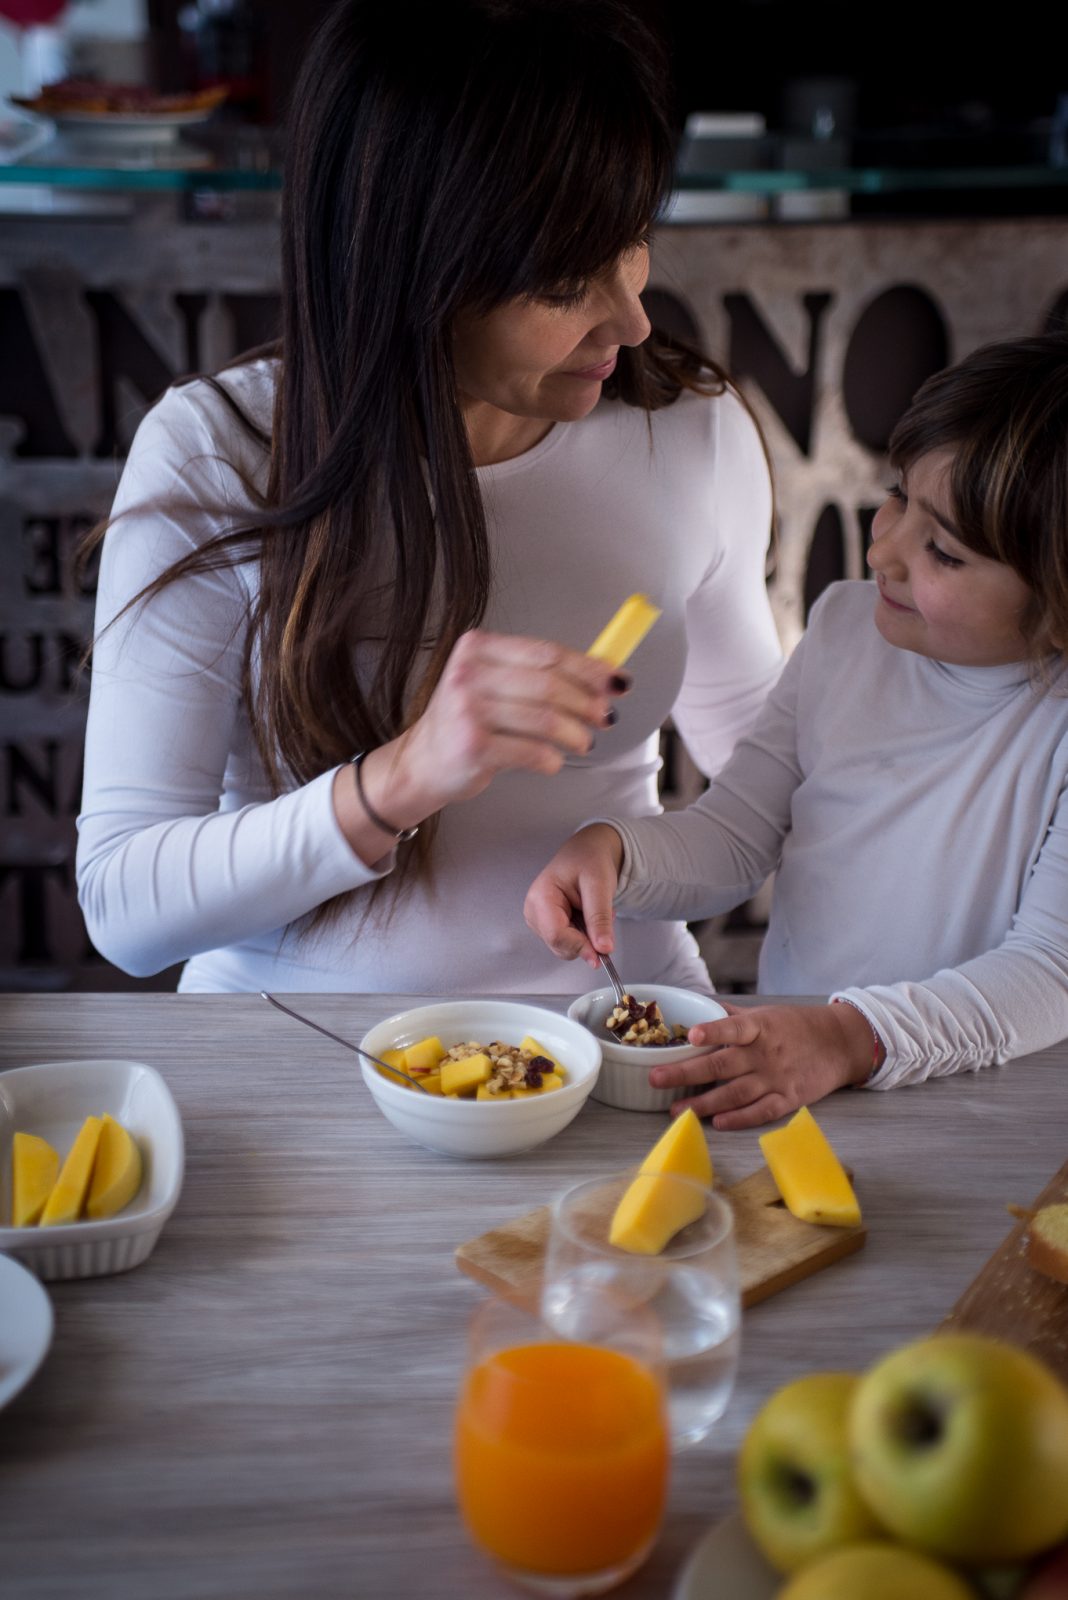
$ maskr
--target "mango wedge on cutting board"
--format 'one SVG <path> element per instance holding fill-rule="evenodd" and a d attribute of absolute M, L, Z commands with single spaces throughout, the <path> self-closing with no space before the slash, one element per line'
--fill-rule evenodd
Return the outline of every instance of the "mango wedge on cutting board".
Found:
<path fill-rule="evenodd" d="M 803 1221 L 833 1226 L 852 1227 L 861 1222 L 861 1212 L 849 1178 L 828 1141 L 807 1107 L 802 1107 L 785 1126 L 760 1136 L 759 1143 L 784 1202 L 792 1214 Z"/>
<path fill-rule="evenodd" d="M 605 661 L 615 668 L 621 667 L 638 645 L 661 614 L 661 610 L 641 594 L 634 594 L 624 602 L 587 651 L 588 656 Z"/>
<path fill-rule="evenodd" d="M 33 1134 L 17 1132 L 13 1136 L 12 1157 L 13 1181 L 12 1208 L 12 1224 L 17 1227 L 33 1225 L 37 1223 L 56 1182 L 60 1165 L 58 1153 L 45 1139 Z"/>
<path fill-rule="evenodd" d="M 707 1207 L 703 1189 L 671 1183 L 673 1177 L 687 1178 L 708 1189 L 713 1183 L 713 1167 L 704 1132 L 694 1111 L 690 1107 L 674 1121 L 649 1152 L 620 1201 L 610 1223 L 609 1243 L 634 1253 L 658 1254 L 679 1230 L 702 1215 Z"/>

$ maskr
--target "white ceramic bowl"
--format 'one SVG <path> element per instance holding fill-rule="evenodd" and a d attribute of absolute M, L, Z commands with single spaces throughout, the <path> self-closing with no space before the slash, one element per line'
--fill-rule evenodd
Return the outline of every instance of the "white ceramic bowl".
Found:
<path fill-rule="evenodd" d="M 594 1086 L 602 1058 L 599 1042 L 578 1024 L 557 1013 L 525 1004 L 491 999 L 440 1001 L 399 1013 L 377 1024 L 360 1041 L 362 1048 L 380 1057 L 385 1050 L 404 1047 L 435 1034 L 447 1048 L 466 1041 L 518 1043 L 529 1033 L 567 1068 L 568 1078 L 563 1087 L 543 1095 L 503 1102 L 452 1099 L 420 1093 L 386 1079 L 372 1063 L 361 1060 L 362 1076 L 380 1110 L 397 1129 L 422 1146 L 442 1154 L 468 1158 L 494 1158 L 533 1148 L 559 1133 L 576 1116 Z"/>
<path fill-rule="evenodd" d="M 603 1023 L 614 1007 L 614 991 L 608 987 L 589 992 L 575 1000 L 568 1009 L 568 1017 L 590 1030 L 600 1043 L 603 1064 L 591 1096 L 599 1101 L 619 1108 L 644 1111 L 668 1109 L 674 1100 L 694 1092 L 692 1087 L 661 1089 L 650 1087 L 647 1076 L 654 1065 L 677 1062 L 702 1053 L 700 1048 L 686 1042 L 670 1046 L 638 1046 L 621 1044 L 607 1034 Z M 682 1024 L 687 1030 L 699 1023 L 715 1020 L 726 1015 L 724 1008 L 712 996 L 664 985 L 631 985 L 628 991 L 641 1001 L 657 1000 L 667 1024 Z"/>
<path fill-rule="evenodd" d="M 167 1085 L 152 1067 L 136 1062 L 106 1059 L 48 1063 L 0 1071 L 0 1223 L 10 1224 L 12 1138 L 16 1130 L 45 1137 L 64 1160 L 86 1116 L 109 1112 L 138 1142 L 144 1165 L 141 1189 L 127 1207 L 113 1218 L 46 1227 L 0 1226 L 0 1250 L 15 1257 L 44 1280 L 73 1279 L 119 1272 L 137 1266 L 149 1256 L 178 1200 L 184 1171 L 184 1144 L 180 1117 Z"/>

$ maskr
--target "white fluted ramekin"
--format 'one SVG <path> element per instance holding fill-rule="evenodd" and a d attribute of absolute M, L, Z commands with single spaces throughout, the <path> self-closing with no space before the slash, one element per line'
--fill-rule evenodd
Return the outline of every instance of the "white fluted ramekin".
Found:
<path fill-rule="evenodd" d="M 701 1053 L 701 1048 L 687 1043 L 670 1046 L 638 1046 L 621 1044 L 609 1036 L 603 1025 L 614 1005 L 614 991 L 608 986 L 580 996 L 568 1009 L 568 1016 L 590 1030 L 601 1044 L 602 1066 L 590 1098 L 621 1109 L 648 1111 L 668 1109 L 676 1098 L 694 1093 L 693 1087 L 663 1089 L 650 1087 L 647 1076 L 654 1065 L 680 1061 Z M 665 1022 L 689 1027 L 726 1016 L 724 1008 L 711 996 L 667 985 L 629 985 L 629 992 L 642 1001 L 658 1000 Z"/>

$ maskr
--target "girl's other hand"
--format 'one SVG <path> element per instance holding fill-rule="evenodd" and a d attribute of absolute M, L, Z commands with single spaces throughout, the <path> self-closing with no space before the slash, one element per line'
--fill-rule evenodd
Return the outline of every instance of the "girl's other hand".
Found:
<path fill-rule="evenodd" d="M 598 967 L 598 950 L 609 955 L 614 948 L 614 900 L 623 854 L 621 837 L 611 825 L 598 823 L 582 829 L 565 843 L 530 886 L 524 905 L 524 916 L 531 929 L 562 959 L 569 960 L 580 957 L 593 968 Z M 586 929 L 585 934 L 573 925 L 573 911 L 580 910 Z"/>
<path fill-rule="evenodd" d="M 785 1005 L 740 1008 L 721 1000 L 729 1016 L 689 1030 L 690 1043 L 709 1047 L 714 1053 L 650 1069 L 649 1084 L 659 1088 L 717 1082 L 714 1088 L 672 1104 L 672 1116 L 691 1106 L 699 1116 L 711 1118 L 714 1129 L 728 1131 L 754 1127 L 779 1119 L 847 1085 L 865 1082 L 873 1067 L 873 1033 L 864 1015 L 852 1005 L 801 1006 Z"/>

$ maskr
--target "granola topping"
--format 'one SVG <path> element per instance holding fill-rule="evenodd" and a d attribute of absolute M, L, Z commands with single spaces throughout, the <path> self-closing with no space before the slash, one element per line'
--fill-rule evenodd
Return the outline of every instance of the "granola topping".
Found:
<path fill-rule="evenodd" d="M 450 1047 L 445 1059 L 460 1060 L 478 1054 L 487 1054 L 494 1065 L 494 1070 L 485 1087 L 490 1095 L 507 1094 L 514 1088 L 541 1089 L 544 1075 L 554 1071 L 553 1063 L 543 1055 L 534 1055 L 529 1051 L 497 1041 L 487 1044 L 471 1041 Z"/>
<path fill-rule="evenodd" d="M 644 1004 L 628 993 L 621 1004 L 616 1004 L 605 1021 L 605 1025 L 616 1037 L 619 1043 L 641 1046 L 663 1046 L 685 1041 L 688 1032 L 683 1026 L 666 1022 L 655 999 Z"/>

